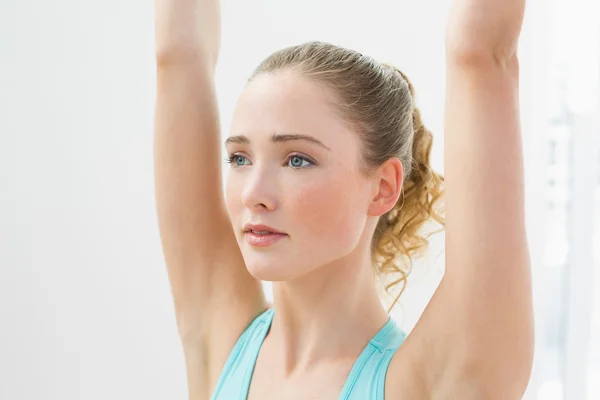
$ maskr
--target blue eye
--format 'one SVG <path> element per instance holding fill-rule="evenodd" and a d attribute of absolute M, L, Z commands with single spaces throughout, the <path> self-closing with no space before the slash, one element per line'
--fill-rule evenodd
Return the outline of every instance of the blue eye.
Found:
<path fill-rule="evenodd" d="M 293 155 L 287 158 L 287 166 L 296 169 L 304 168 L 310 166 L 315 165 L 315 162 L 311 160 L 306 157 L 298 155 Z M 234 154 L 230 154 L 225 160 L 227 163 L 232 164 L 233 167 L 240 167 L 252 164 L 246 157 L 240 155 Z"/>
<path fill-rule="evenodd" d="M 246 157 L 239 155 L 230 155 L 226 158 L 226 162 L 232 164 L 237 167 L 245 165 L 244 164 L 244 160 L 247 161 L 248 161 Z"/>
<path fill-rule="evenodd" d="M 288 158 L 288 165 L 293 168 L 301 168 L 309 166 L 315 164 L 311 161 L 306 158 L 298 155 L 294 155 Z"/>

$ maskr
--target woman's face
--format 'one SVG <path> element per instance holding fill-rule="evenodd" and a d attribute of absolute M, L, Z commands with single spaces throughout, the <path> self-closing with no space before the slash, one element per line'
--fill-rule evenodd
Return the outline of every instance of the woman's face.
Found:
<path fill-rule="evenodd" d="M 231 162 L 226 185 L 227 207 L 235 234 L 249 272 L 258 279 L 268 281 L 284 281 L 300 277 L 320 266 L 330 263 L 347 255 L 355 249 L 365 230 L 368 214 L 377 190 L 372 181 L 359 171 L 360 147 L 359 137 L 331 110 L 332 94 L 322 85 L 295 74 L 279 72 L 275 74 L 262 74 L 249 83 L 240 97 L 234 114 L 230 136 L 225 145 Z M 246 224 L 265 225 L 286 234 L 264 236 L 244 231 Z"/>

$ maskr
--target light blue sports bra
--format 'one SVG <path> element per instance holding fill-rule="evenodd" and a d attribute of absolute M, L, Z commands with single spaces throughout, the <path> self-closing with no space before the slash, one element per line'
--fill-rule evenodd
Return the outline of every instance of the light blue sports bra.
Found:
<path fill-rule="evenodd" d="M 355 362 L 343 387 L 338 400 L 384 400 L 385 379 L 388 367 L 393 355 L 403 342 L 407 335 L 396 324 L 394 320 L 390 317 L 388 321 L 370 341 Z M 250 383 L 259 351 L 271 325 L 274 314 L 274 309 L 270 308 L 254 319 L 239 338 L 227 359 L 211 400 L 246 400 L 248 395 Z"/>

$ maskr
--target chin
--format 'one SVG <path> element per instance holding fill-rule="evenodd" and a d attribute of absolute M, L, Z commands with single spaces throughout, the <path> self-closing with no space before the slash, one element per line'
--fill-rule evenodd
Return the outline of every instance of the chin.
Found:
<path fill-rule="evenodd" d="M 258 257 L 250 257 L 253 259 L 245 261 L 248 272 L 255 278 L 262 281 L 272 282 L 285 281 L 290 279 L 290 272 L 285 266 L 280 263 L 274 263 L 271 261 L 255 259 Z"/>
<path fill-rule="evenodd" d="M 259 280 L 269 282 L 279 282 L 292 280 L 302 275 L 291 263 L 285 261 L 285 257 L 278 257 L 272 254 L 252 254 L 244 257 L 247 270 L 253 277 Z"/>

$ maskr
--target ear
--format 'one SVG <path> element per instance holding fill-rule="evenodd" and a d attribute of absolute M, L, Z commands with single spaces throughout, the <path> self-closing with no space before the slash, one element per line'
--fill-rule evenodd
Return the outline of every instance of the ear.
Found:
<path fill-rule="evenodd" d="M 374 196 L 369 207 L 368 215 L 373 216 L 380 216 L 391 210 L 397 202 L 402 192 L 403 178 L 403 166 L 400 160 L 396 157 L 392 157 L 383 164 L 378 170 L 374 177 L 373 185 L 373 190 Z"/>

